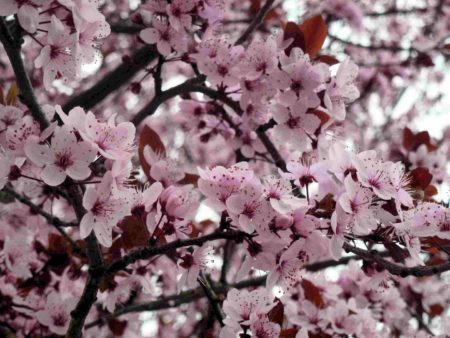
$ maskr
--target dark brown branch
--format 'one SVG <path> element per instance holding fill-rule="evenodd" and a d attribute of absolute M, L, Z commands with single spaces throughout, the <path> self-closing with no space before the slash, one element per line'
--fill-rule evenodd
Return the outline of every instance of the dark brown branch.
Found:
<path fill-rule="evenodd" d="M 111 32 L 115 33 L 130 34 L 136 34 L 140 32 L 140 31 L 146 27 L 142 27 L 144 26 L 134 24 L 130 24 L 125 21 L 118 22 L 112 23 L 110 24 L 111 30 Z"/>
<path fill-rule="evenodd" d="M 223 319 L 223 314 L 220 307 L 219 303 L 220 301 L 218 297 L 213 288 L 206 277 L 203 276 L 198 278 L 198 283 L 199 283 L 201 288 L 202 288 L 205 295 L 208 299 L 209 301 L 215 317 L 216 317 L 222 327 L 224 326 Z"/>
<path fill-rule="evenodd" d="M 157 55 L 153 47 L 147 45 L 138 50 L 130 57 L 130 61 L 121 63 L 117 68 L 104 76 L 102 80 L 99 81 L 90 88 L 74 97 L 64 104 L 63 110 L 67 112 L 76 106 L 80 106 L 87 110 L 92 108 L 123 85 L 131 80 L 135 75 L 137 73 L 154 60 L 156 59 Z"/>
<path fill-rule="evenodd" d="M 170 252 L 171 251 L 182 247 L 193 246 L 200 246 L 207 242 L 222 239 L 229 239 L 240 243 L 244 238 L 250 236 L 242 231 L 226 230 L 219 230 L 207 235 L 195 238 L 181 240 L 179 239 L 163 245 L 148 247 L 134 251 L 115 262 L 105 269 L 105 273 L 104 276 L 109 276 L 115 274 L 115 273 L 124 269 L 129 265 L 139 260 L 145 259 Z"/>
<path fill-rule="evenodd" d="M 39 124 L 42 130 L 49 126 L 49 123 L 38 102 L 33 90 L 31 82 L 25 69 L 25 67 L 21 53 L 21 44 L 23 43 L 23 39 L 19 36 L 19 32 L 13 37 L 4 19 L 0 16 L 0 40 L 2 43 L 7 54 L 15 74 L 16 80 L 20 91 L 19 96 L 20 100 L 28 107 L 33 117 Z"/>
<path fill-rule="evenodd" d="M 97 299 L 98 286 L 104 272 L 103 262 L 100 249 L 95 236 L 92 232 L 85 240 L 89 265 L 89 274 L 81 297 L 75 308 L 71 313 L 71 319 L 68 330 L 66 334 L 66 338 L 80 338 L 82 334 L 82 330 L 87 316 L 92 306 Z M 79 186 L 69 185 L 67 187 L 68 193 L 72 195 L 74 199 L 73 207 L 78 220 L 80 222 L 85 213 L 85 211 L 82 205 L 82 192 Z"/>
<path fill-rule="evenodd" d="M 429 266 L 418 266 L 410 267 L 402 266 L 386 260 L 376 251 L 374 250 L 369 251 L 355 247 L 347 243 L 344 243 L 343 248 L 345 251 L 354 253 L 360 257 L 364 260 L 369 262 L 373 262 L 377 263 L 380 267 L 390 272 L 391 274 L 401 276 L 401 277 L 414 276 L 419 277 L 435 275 L 450 270 L 450 261 L 445 263 Z"/>
<path fill-rule="evenodd" d="M 416 49 L 410 48 L 406 48 L 398 46 L 390 45 L 365 45 L 347 40 L 345 40 L 337 36 L 328 33 L 328 35 L 331 39 L 344 44 L 347 45 L 359 48 L 370 50 L 379 50 L 395 52 L 414 52 L 415 50 Z"/>
<path fill-rule="evenodd" d="M 235 43 L 235 45 L 239 45 L 243 44 L 258 27 L 263 23 L 264 19 L 271 8 L 275 0 L 267 0 L 263 6 L 250 24 L 245 31 L 239 38 Z"/>
<path fill-rule="evenodd" d="M 194 85 L 197 83 L 202 83 L 205 79 L 204 75 L 199 77 L 190 79 L 178 85 L 161 92 L 159 95 L 155 95 L 151 101 L 135 115 L 131 122 L 137 126 L 147 117 L 153 115 L 159 107 L 162 104 L 166 101 L 175 97 L 179 95 L 191 92 L 195 92 L 197 87 Z"/>

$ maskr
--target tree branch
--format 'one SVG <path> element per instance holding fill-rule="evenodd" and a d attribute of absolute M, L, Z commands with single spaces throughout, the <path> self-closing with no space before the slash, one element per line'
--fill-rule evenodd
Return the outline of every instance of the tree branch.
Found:
<path fill-rule="evenodd" d="M 89 274 L 81 297 L 75 308 L 71 313 L 71 319 L 68 330 L 66 334 L 66 338 L 80 338 L 82 334 L 82 330 L 87 316 L 92 306 L 97 299 L 98 286 L 104 272 L 103 262 L 100 249 L 95 236 L 93 232 L 85 239 L 89 264 Z M 85 211 L 82 205 L 82 192 L 78 186 L 68 185 L 67 187 L 68 193 L 75 197 L 73 205 L 79 223 L 86 212 Z"/>
<path fill-rule="evenodd" d="M 21 44 L 23 43 L 23 39 L 17 34 L 13 37 L 3 17 L 0 17 L 0 40 L 2 43 L 7 54 L 16 77 L 18 87 L 20 91 L 19 98 L 29 109 L 33 117 L 39 124 L 42 130 L 43 130 L 50 125 L 46 117 L 37 101 L 37 98 L 35 97 L 32 85 L 27 73 L 25 67 L 21 53 Z"/>
<path fill-rule="evenodd" d="M 351 252 L 357 255 L 366 261 L 371 262 L 375 262 L 381 267 L 390 272 L 391 274 L 400 276 L 401 277 L 414 276 L 419 277 L 435 275 L 450 270 L 450 261 L 445 263 L 429 266 L 420 266 L 408 267 L 399 265 L 386 260 L 380 255 L 380 253 L 374 250 L 369 251 L 355 247 L 347 243 L 344 243 L 343 248 L 346 252 Z"/>
<path fill-rule="evenodd" d="M 155 256 L 167 253 L 175 249 L 188 246 L 201 246 L 206 242 L 221 239 L 229 239 L 238 242 L 242 241 L 245 237 L 249 237 L 250 235 L 244 232 L 227 229 L 225 230 L 219 230 L 204 236 L 182 240 L 180 239 L 158 246 L 147 247 L 134 251 L 108 266 L 105 270 L 104 276 L 110 276 L 121 270 L 125 269 L 129 265 L 139 260 L 146 259 Z"/>
<path fill-rule="evenodd" d="M 111 93 L 118 89 L 133 78 L 135 74 L 141 70 L 147 65 L 157 58 L 157 54 L 152 46 L 146 45 L 134 53 L 130 58 L 130 62 L 124 62 L 121 64 L 114 70 L 104 76 L 102 80 L 99 81 L 90 88 L 74 97 L 64 104 L 63 109 L 66 112 L 77 106 L 80 106 L 87 110 L 92 108 L 104 99 Z"/>
<path fill-rule="evenodd" d="M 270 10 L 275 0 L 267 0 L 264 5 L 260 10 L 253 20 L 242 35 L 241 35 L 235 43 L 235 45 L 240 45 L 244 43 L 250 36 L 262 23 L 267 14 Z"/>
<path fill-rule="evenodd" d="M 168 100 L 184 93 L 193 92 L 197 91 L 195 84 L 203 82 L 206 78 L 204 76 L 200 76 L 195 78 L 190 79 L 178 85 L 161 92 L 159 95 L 155 95 L 152 100 L 135 115 L 131 122 L 135 125 L 138 126 L 145 118 L 154 114 L 161 104 Z"/>

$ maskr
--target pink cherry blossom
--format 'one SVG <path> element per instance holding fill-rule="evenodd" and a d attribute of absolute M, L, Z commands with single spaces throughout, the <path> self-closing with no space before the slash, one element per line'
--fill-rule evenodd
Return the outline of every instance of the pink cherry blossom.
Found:
<path fill-rule="evenodd" d="M 187 45 L 186 40 L 183 34 L 179 32 L 167 22 L 164 22 L 160 20 L 153 20 L 153 28 L 146 28 L 140 32 L 140 36 L 143 41 L 149 44 L 156 44 L 157 49 L 160 54 L 164 56 L 168 56 L 171 53 L 172 49 L 176 51 L 181 53 L 186 51 Z"/>
<path fill-rule="evenodd" d="M 112 228 L 124 217 L 131 213 L 128 196 L 119 196 L 111 191 L 112 180 L 112 176 L 109 171 L 102 179 L 101 183 L 95 188 L 90 186 L 86 191 L 83 197 L 83 206 L 87 212 L 83 217 L 80 224 L 80 237 L 85 238 L 93 231 L 101 244 L 106 247 L 112 246 Z"/>
<path fill-rule="evenodd" d="M 185 253 L 181 255 L 179 260 L 178 265 L 182 273 L 178 282 L 179 288 L 186 287 L 191 288 L 197 286 L 197 279 L 201 271 L 206 268 L 210 267 L 214 261 L 213 256 L 213 247 L 209 246 L 203 246 L 198 248 L 196 248 L 191 255 L 191 253 Z"/>
<path fill-rule="evenodd" d="M 335 78 L 332 79 L 326 90 L 324 99 L 326 107 L 329 111 L 330 115 L 337 120 L 340 121 L 344 119 L 346 115 L 345 105 L 355 100 L 359 97 L 359 91 L 354 83 L 358 73 L 358 66 L 349 59 L 345 59 L 340 65 Z"/>
<path fill-rule="evenodd" d="M 376 221 L 370 208 L 372 202 L 373 194 L 368 188 L 362 187 L 359 183 L 354 181 L 350 175 L 347 175 L 344 182 L 346 191 L 339 199 L 339 204 L 345 212 L 352 215 L 353 217 L 355 227 L 354 230 L 358 233 L 365 234 L 377 227 Z"/>
<path fill-rule="evenodd" d="M 195 5 L 195 0 L 172 0 L 167 6 L 166 10 L 169 16 L 169 20 L 170 26 L 174 28 L 176 31 L 180 31 L 183 29 L 190 29 L 192 22 L 192 18 L 190 12 L 194 9 Z"/>
<path fill-rule="evenodd" d="M 250 170 L 247 163 L 239 163 L 227 169 L 221 166 L 218 166 L 212 169 L 202 170 L 204 169 L 199 169 L 200 178 L 198 182 L 199 189 L 207 198 L 208 203 L 218 211 L 224 210 L 226 206 L 225 203 L 229 197 L 240 190 L 240 188 L 253 179 L 254 175 L 253 171 Z"/>
<path fill-rule="evenodd" d="M 307 107 L 300 101 L 298 101 L 288 108 L 280 104 L 275 104 L 271 109 L 274 119 L 277 123 L 277 125 L 274 129 L 274 137 L 281 142 L 290 142 L 301 151 L 305 151 L 311 146 L 312 142 L 315 138 L 314 133 L 320 125 L 320 120 L 314 115 L 306 113 Z"/>
<path fill-rule="evenodd" d="M 62 127 L 54 132 L 50 147 L 38 144 L 28 144 L 25 148 L 25 152 L 28 158 L 36 165 L 42 168 L 40 175 L 43 181 L 47 184 L 54 186 L 60 185 L 65 179 L 68 176 L 76 180 L 83 180 L 89 177 L 91 171 L 89 168 L 90 163 L 95 159 L 97 153 L 88 142 L 82 141 L 77 143 L 76 136 L 66 127 Z"/>
<path fill-rule="evenodd" d="M 36 313 L 36 317 L 38 321 L 49 328 L 52 332 L 56 334 L 61 335 L 65 334 L 70 322 L 70 315 L 71 311 L 75 308 L 76 304 L 76 299 L 74 298 L 61 299 L 61 296 L 55 293 L 52 293 L 48 295 L 46 303 L 44 310 L 41 310 Z"/>
<path fill-rule="evenodd" d="M 42 49 L 38 57 L 34 61 L 35 68 L 42 68 L 44 73 L 44 83 L 46 88 L 50 90 L 54 79 L 61 78 L 65 81 L 73 79 L 75 76 L 75 62 L 70 49 L 74 42 L 74 38 L 60 20 L 56 16 L 52 16 L 48 37 L 48 42 Z"/>
<path fill-rule="evenodd" d="M 114 121 L 114 116 L 107 122 L 99 122 L 92 113 L 87 113 L 85 121 L 85 130 L 80 132 L 84 140 L 92 144 L 97 149 L 100 154 L 106 158 L 114 160 L 126 160 L 130 159 L 132 155 L 131 152 L 135 136 L 136 128 L 131 122 L 123 122 L 116 125 Z"/>

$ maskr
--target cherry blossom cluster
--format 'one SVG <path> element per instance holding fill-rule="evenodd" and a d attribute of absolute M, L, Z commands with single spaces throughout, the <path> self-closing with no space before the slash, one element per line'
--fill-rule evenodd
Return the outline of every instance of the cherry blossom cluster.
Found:
<path fill-rule="evenodd" d="M 39 0 L 33 1 L 3 0 L 0 7 L 0 16 L 6 16 L 17 15 L 19 24 L 32 40 L 41 47 L 39 53 L 34 60 L 35 68 L 42 69 L 45 88 L 50 91 L 54 79 L 60 79 L 66 82 L 74 80 L 81 75 L 83 65 L 98 61 L 99 55 L 99 41 L 110 35 L 110 28 L 103 15 L 98 9 L 99 5 L 98 1 L 81 0 L 75 1 L 70 0 L 44 1 Z"/>
<path fill-rule="evenodd" d="M 397 119 L 393 92 L 419 79 L 417 68 L 432 68 L 433 61 L 442 62 L 443 42 L 450 27 L 429 23 L 430 17 L 448 19 L 449 5 L 432 3 L 430 10 L 391 7 L 383 1 L 306 1 L 307 14 L 298 22 L 288 21 L 283 1 L 151 0 L 140 3 L 81 0 L 38 1 L 0 0 L 0 150 L 0 332 L 21 337 L 49 336 L 84 337 L 140 337 L 144 334 L 160 337 L 296 337 L 444 337 L 450 328 L 448 279 L 450 248 L 449 170 L 450 140 L 448 128 L 437 138 L 409 123 L 421 115 L 413 108 Z M 370 38 L 371 45 L 340 38 L 339 23 L 368 36 L 375 32 L 366 20 L 402 15 L 416 13 L 429 31 L 418 45 L 393 44 Z M 379 104 L 383 121 L 376 124 L 372 109 Z M 84 73 L 85 66 L 97 62 L 99 67 L 91 76 Z M 433 108 L 437 98 L 422 106 Z M 403 30 L 416 34 L 406 23 Z"/>

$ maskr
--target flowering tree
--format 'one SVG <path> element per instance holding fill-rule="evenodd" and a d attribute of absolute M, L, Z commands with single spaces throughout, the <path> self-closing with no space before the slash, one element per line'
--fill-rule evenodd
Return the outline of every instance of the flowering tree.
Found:
<path fill-rule="evenodd" d="M 450 330 L 450 290 L 445 272 L 450 270 L 450 211 L 448 203 L 450 128 L 434 139 L 419 125 L 425 111 L 436 111 L 447 92 L 443 71 L 450 55 L 450 1 L 428 0 L 411 2 L 326 0 L 285 1 L 183 0 L 115 1 L 81 0 L 0 0 L 0 201 L 0 281 L 0 335 L 7 337 L 140 337 L 144 325 L 150 325 L 149 335 L 161 337 L 296 337 L 445 337 Z M 302 16 L 292 21 L 289 5 Z M 418 88 L 413 96 L 407 89 Z"/>

